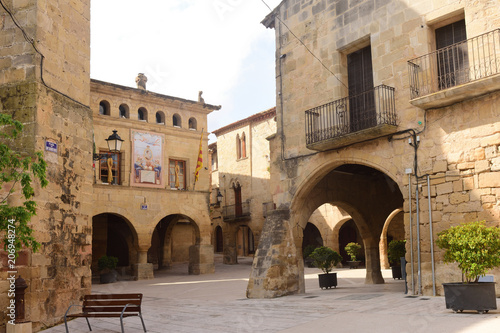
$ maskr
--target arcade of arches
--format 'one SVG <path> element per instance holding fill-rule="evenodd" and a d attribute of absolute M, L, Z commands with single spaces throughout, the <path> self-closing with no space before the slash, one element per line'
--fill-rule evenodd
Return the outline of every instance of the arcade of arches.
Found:
<path fill-rule="evenodd" d="M 371 284 L 385 283 L 380 268 L 385 268 L 387 239 L 404 239 L 404 230 L 402 209 L 404 198 L 397 184 L 385 174 L 373 168 L 358 164 L 344 164 L 332 170 L 294 198 L 290 210 L 284 209 L 278 210 L 268 218 L 272 223 L 266 221 L 255 260 L 266 263 L 267 258 L 273 259 L 278 255 L 291 271 L 296 267 L 298 279 L 293 286 L 288 280 L 286 285 L 267 274 L 274 267 L 265 267 L 252 271 L 247 294 L 250 298 L 273 297 L 294 292 L 305 292 L 303 276 L 303 262 L 293 258 L 301 258 L 302 249 L 309 244 L 329 246 L 344 255 L 344 262 L 347 258 L 342 248 L 350 241 L 357 241 L 363 248 L 362 259 L 366 268 L 365 282 Z M 270 292 L 264 288 L 256 287 L 263 284 L 272 285 L 274 290 Z M 290 240 L 295 244 L 295 248 L 283 248 Z M 277 246 L 277 238 L 281 239 L 281 244 Z M 329 214 L 335 218 L 324 218 Z M 293 239 L 287 238 L 287 235 L 293 235 Z M 381 259 L 380 250 L 384 254 Z M 286 228 L 291 228 L 291 234 Z"/>
<path fill-rule="evenodd" d="M 136 279 L 148 279 L 153 278 L 153 272 L 158 269 L 169 268 L 174 263 L 189 263 L 187 270 L 191 274 L 199 274 L 200 268 L 199 251 L 197 251 L 200 245 L 200 231 L 195 221 L 186 216 L 179 214 L 168 215 L 158 222 L 151 232 L 150 246 L 146 249 L 138 245 L 138 235 L 135 228 L 125 217 L 110 213 L 103 213 L 93 217 L 92 258 L 92 271 L 94 276 L 98 273 L 97 264 L 98 259 L 104 255 L 118 257 L 118 272 L 123 275 L 132 276 Z M 144 269 L 145 265 L 151 269 Z"/>

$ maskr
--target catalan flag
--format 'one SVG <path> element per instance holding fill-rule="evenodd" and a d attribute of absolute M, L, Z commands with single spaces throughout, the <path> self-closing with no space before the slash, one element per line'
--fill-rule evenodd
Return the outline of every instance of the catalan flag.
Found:
<path fill-rule="evenodd" d="M 199 172 L 203 166 L 202 146 L 203 134 L 203 128 L 202 131 L 200 140 L 199 151 L 198 157 L 197 164 L 195 172 L 195 183 L 198 181 L 199 177 Z"/>

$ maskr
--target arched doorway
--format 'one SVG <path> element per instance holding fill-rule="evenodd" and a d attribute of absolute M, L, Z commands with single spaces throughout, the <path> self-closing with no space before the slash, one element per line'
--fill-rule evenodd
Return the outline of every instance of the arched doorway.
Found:
<path fill-rule="evenodd" d="M 222 227 L 220 226 L 216 226 L 215 231 L 215 252 L 218 253 L 222 253 L 224 248 L 223 246 L 224 242 L 223 235 Z"/>
<path fill-rule="evenodd" d="M 93 225 L 92 234 L 92 264 L 91 266 L 93 274 L 98 274 L 97 262 L 100 257 L 104 255 L 118 257 L 117 271 L 122 274 L 132 275 L 132 265 L 137 262 L 137 234 L 128 220 L 121 216 L 110 213 L 103 213 L 93 217 L 92 221 Z"/>
<path fill-rule="evenodd" d="M 319 230 L 313 223 L 308 222 L 303 232 L 303 236 L 302 249 L 303 250 L 308 246 L 312 246 L 315 248 L 321 246 L 323 246 L 323 239 Z"/>
<path fill-rule="evenodd" d="M 342 264 L 347 266 L 347 261 L 351 260 L 345 249 L 347 244 L 353 242 L 363 245 L 360 235 L 359 231 L 354 221 L 355 220 L 350 219 L 350 220 L 346 222 L 340 227 L 338 239 L 339 239 L 339 247 L 340 253 L 342 257 Z M 364 252 L 360 252 L 360 253 L 357 259 L 362 262 L 362 266 L 364 262 Z"/>
<path fill-rule="evenodd" d="M 237 239 L 237 256 L 247 256 L 255 254 L 255 241 L 253 233 L 251 229 L 246 225 L 242 225 L 238 227 L 236 239 Z"/>
<path fill-rule="evenodd" d="M 151 238 L 151 246 L 148 252 L 148 263 L 152 263 L 154 270 L 170 268 L 175 263 L 185 263 L 190 265 L 198 261 L 191 251 L 191 247 L 196 246 L 200 244 L 200 234 L 198 226 L 191 218 L 181 214 L 174 214 L 165 217 L 156 225 Z"/>

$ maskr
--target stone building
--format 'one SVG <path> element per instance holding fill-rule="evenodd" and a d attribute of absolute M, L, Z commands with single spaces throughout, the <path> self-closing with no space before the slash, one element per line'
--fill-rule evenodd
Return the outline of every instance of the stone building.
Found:
<path fill-rule="evenodd" d="M 27 281 L 26 300 L 26 319 L 33 323 L 34 332 L 61 321 L 68 306 L 91 292 L 92 267 L 99 255 L 119 253 L 120 264 L 137 278 L 151 278 L 154 266 L 166 266 L 175 261 L 188 261 L 190 273 L 204 273 L 213 271 L 213 251 L 210 242 L 209 193 L 209 173 L 203 168 L 195 188 L 194 176 L 202 128 L 206 129 L 207 115 L 218 107 L 203 103 L 201 93 L 197 102 L 153 93 L 146 90 L 145 78 L 141 76 L 138 81 L 139 90 L 90 79 L 90 0 L 58 1 L 27 0 L 19 2 L 7 1 L 0 12 L 0 109 L 24 124 L 23 137 L 19 140 L 21 149 L 28 155 L 41 150 L 47 162 L 48 187 L 42 189 L 35 183 L 37 213 L 31 224 L 41 248 L 37 253 L 23 250 L 16 261 L 16 272 Z M 0 332 L 5 330 L 8 299 L 7 262 L 4 252 L 0 257 Z M 105 140 L 115 129 L 124 141 L 120 154 L 108 154 Z M 142 146 L 152 138 L 163 147 L 161 152 L 155 147 Z M 204 161 L 207 157 L 207 140 L 205 134 L 202 141 Z M 93 167 L 93 153 L 102 155 Z"/>
<path fill-rule="evenodd" d="M 461 281 L 461 274 L 455 265 L 444 265 L 442 251 L 434 246 L 437 232 L 466 221 L 485 220 L 487 225 L 500 225 L 500 107 L 500 73 L 500 7 L 498 1 L 370 1 L 284 0 L 261 23 L 275 30 L 276 38 L 277 135 L 271 140 L 271 189 L 277 209 L 267 217 L 260 239 L 247 292 L 249 297 L 273 297 L 305 291 L 301 255 L 304 230 L 311 214 L 324 203 L 332 204 L 351 216 L 358 230 L 365 249 L 366 283 L 382 283 L 379 244 L 392 221 L 403 220 L 407 243 L 406 270 L 411 294 L 442 294 L 442 282 Z M 500 270 L 490 271 L 496 281 L 500 280 Z"/>
<path fill-rule="evenodd" d="M 275 209 L 269 189 L 270 169 L 270 155 L 268 138 L 276 133 L 275 108 L 272 108 L 213 131 L 217 138 L 217 142 L 210 144 L 212 185 L 211 196 L 213 240 L 215 252 L 223 252 L 223 262 L 227 264 L 237 264 L 237 256 L 245 256 L 254 254 L 259 240 L 264 220 L 268 210 Z"/>
<path fill-rule="evenodd" d="M 209 179 L 208 168 L 201 168 L 198 182 L 194 183 L 200 143 L 203 130 L 202 151 L 203 161 L 208 161 L 207 115 L 221 107 L 204 103 L 160 94 L 146 90 L 147 77 L 140 73 L 136 79 L 137 89 L 91 79 L 90 90 L 96 153 L 101 154 L 95 163 L 92 208 L 92 262 L 93 272 L 97 271 L 97 259 L 104 254 L 118 257 L 121 270 L 139 279 L 153 278 L 153 269 L 170 267 L 173 262 L 189 262 L 189 273 L 199 274 L 214 272 L 208 203 Z M 114 129 L 124 141 L 120 153 L 110 153 L 105 141 Z"/>

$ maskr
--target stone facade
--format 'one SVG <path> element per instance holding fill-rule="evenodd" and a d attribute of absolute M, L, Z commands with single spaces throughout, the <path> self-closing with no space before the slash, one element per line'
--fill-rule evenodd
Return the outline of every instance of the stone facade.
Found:
<path fill-rule="evenodd" d="M 203 103 L 154 93 L 146 89 L 146 76 L 141 73 L 138 77 L 136 89 L 95 80 L 91 81 L 91 106 L 94 118 L 95 153 L 105 154 L 95 162 L 94 175 L 95 179 L 92 212 L 94 229 L 92 267 L 97 273 L 97 259 L 106 254 L 118 257 L 121 271 L 132 274 L 136 279 L 153 278 L 153 269 L 170 267 L 173 262 L 189 262 L 189 272 L 196 274 L 214 272 L 208 203 L 209 199 L 209 172 L 203 167 L 199 172 L 199 180 L 195 183 L 195 171 L 197 164 L 200 141 L 203 130 L 202 153 L 203 161 L 208 161 L 207 136 L 207 114 L 221 107 Z M 115 130 L 124 141 L 119 154 L 109 154 L 106 139 Z M 110 155 L 113 159 L 112 177 L 108 179 L 109 169 L 107 162 Z"/>
<path fill-rule="evenodd" d="M 133 274 L 136 279 L 152 278 L 155 266 L 167 267 L 173 261 L 188 261 L 187 269 L 191 274 L 213 273 L 213 248 L 210 243 L 209 192 L 209 172 L 202 167 L 198 183 L 193 185 L 202 129 L 207 129 L 207 114 L 221 107 L 149 92 L 145 88 L 145 79 L 140 82 L 144 89 L 134 89 L 90 79 L 90 1 L 28 1 L 4 1 L 10 13 L 3 11 L 0 20 L 0 110 L 25 124 L 23 134 L 19 142 L 19 149 L 28 154 L 42 150 L 47 164 L 48 187 L 42 189 L 35 183 L 37 214 L 30 223 L 41 246 L 37 253 L 22 251 L 16 262 L 16 270 L 26 281 L 26 319 L 33 323 L 34 332 L 60 322 L 69 305 L 77 302 L 91 292 L 92 274 L 96 269 L 96 261 L 101 254 L 119 254 L 121 272 Z M 153 156 L 143 150 L 138 140 L 152 136 L 162 143 L 160 162 L 146 161 L 136 168 L 131 158 L 144 153 L 143 158 Z M 7 304 L 7 264 L 5 253 L 0 253 L 0 333 L 5 331 Z M 119 159 L 113 159 L 117 154 L 107 154 L 93 164 L 93 153 L 106 154 L 106 138 L 116 129 L 124 141 Z M 207 161 L 207 137 L 204 133 L 202 144 L 203 160 Z M 175 166 L 169 171 L 170 160 L 180 162 L 177 178 Z M 182 178 L 181 184 L 172 183 Z M 20 198 L 12 197 L 14 203 Z"/>
<path fill-rule="evenodd" d="M 271 142 L 271 188 L 274 201 L 282 213 L 266 222 L 257 252 L 248 291 L 249 297 L 272 297 L 304 291 L 302 263 L 299 259 L 304 229 L 313 211 L 325 203 L 333 204 L 349 214 L 357 226 L 364 245 L 368 283 L 382 283 L 379 245 L 392 219 L 398 220 L 404 212 L 408 282 L 412 293 L 433 294 L 431 260 L 435 262 L 436 294 L 442 294 L 442 283 L 461 279 L 458 268 L 442 263 L 443 252 L 431 243 L 430 231 L 435 241 L 438 232 L 461 222 L 485 220 L 488 225 L 499 225 L 499 148 L 500 144 L 499 99 L 499 74 L 490 68 L 500 59 L 497 27 L 500 22 L 498 1 L 369 1 L 285 0 L 263 20 L 263 25 L 276 31 L 277 134 Z M 465 24 L 466 42 L 454 47 L 464 58 L 436 55 L 436 29 L 455 29 L 461 22 Z M 368 125 L 356 121 L 366 110 L 377 113 Z M 455 73 L 445 68 L 443 57 L 461 66 Z M 356 84 L 377 87 L 349 96 L 349 90 L 360 92 Z M 440 61 L 440 69 L 426 69 L 422 59 L 427 59 L 430 67 Z M 476 56 L 493 45 L 497 48 L 487 56 Z M 499 269 L 489 272 L 499 281 Z M 294 244 L 296 251 L 291 251 L 286 244 Z M 388 117 L 383 110 L 392 110 Z M 410 252 L 415 260 L 410 263 Z"/>
<path fill-rule="evenodd" d="M 253 255 L 260 237 L 265 217 L 268 211 L 274 209 L 272 198 L 269 188 L 270 171 L 269 166 L 270 157 L 268 137 L 276 133 L 275 112 L 275 107 L 218 129 L 212 132 L 217 136 L 217 142 L 210 145 L 213 171 L 212 172 L 212 194 L 211 198 L 213 233 L 213 243 L 216 249 L 224 253 L 224 264 L 237 264 L 237 256 Z M 222 196 L 222 202 L 218 205 L 217 198 L 219 192 Z"/>
<path fill-rule="evenodd" d="M 26 300 L 26 318 L 33 323 L 34 330 L 39 330 L 42 326 L 53 324 L 60 320 L 70 303 L 90 292 L 91 284 L 90 264 L 91 260 L 92 158 L 92 113 L 89 106 L 90 96 L 89 90 L 90 44 L 90 2 L 75 0 L 70 7 L 66 1 L 47 1 L 29 0 L 20 2 L 14 1 L 4 2 L 13 16 L 29 38 L 34 38 L 34 45 L 23 36 L 23 31 L 15 25 L 11 16 L 2 9 L 0 24 L 0 99 L 3 112 L 11 115 L 25 125 L 20 147 L 27 154 L 42 150 L 48 165 L 47 173 L 50 184 L 44 189 L 35 186 L 38 211 L 31 223 L 41 247 L 38 253 L 22 252 L 16 263 L 17 272 L 27 281 Z M 7 320 L 5 313 L 7 301 L 6 262 L 2 259 L 0 267 L 0 323 L 4 324 Z M 56 153 L 45 149 L 46 142 L 57 143 Z"/>

